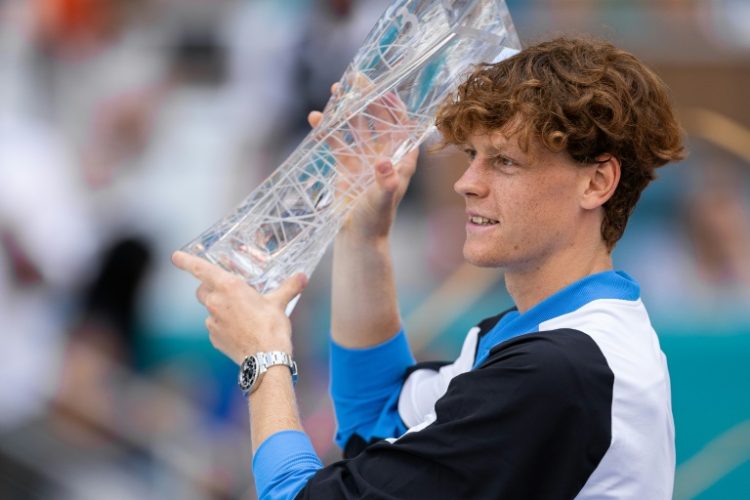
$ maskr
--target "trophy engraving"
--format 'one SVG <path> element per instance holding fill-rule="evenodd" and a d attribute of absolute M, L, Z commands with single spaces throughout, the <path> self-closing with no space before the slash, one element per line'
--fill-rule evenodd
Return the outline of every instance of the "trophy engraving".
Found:
<path fill-rule="evenodd" d="M 418 146 L 431 130 L 438 107 L 477 63 L 496 61 L 519 52 L 520 44 L 504 0 L 399 0 L 390 6 L 377 22 L 339 82 L 339 89 L 326 105 L 322 122 L 310 132 L 284 163 L 255 189 L 235 210 L 185 246 L 183 250 L 202 257 L 242 277 L 262 293 L 274 289 L 286 278 L 297 272 L 311 273 L 341 226 L 352 203 L 373 181 L 372 169 L 377 162 L 388 158 L 395 164 L 413 148 Z"/>

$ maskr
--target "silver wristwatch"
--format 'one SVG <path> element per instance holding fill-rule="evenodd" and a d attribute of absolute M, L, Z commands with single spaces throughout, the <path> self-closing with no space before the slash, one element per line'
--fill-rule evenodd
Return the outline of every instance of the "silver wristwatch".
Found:
<path fill-rule="evenodd" d="M 245 396 L 255 391 L 259 385 L 263 376 L 270 366 L 283 365 L 288 367 L 291 372 L 293 382 L 296 383 L 298 376 L 298 372 L 296 363 L 288 353 L 277 351 L 271 352 L 260 352 L 250 356 L 246 357 L 240 367 L 238 379 L 238 383 Z"/>

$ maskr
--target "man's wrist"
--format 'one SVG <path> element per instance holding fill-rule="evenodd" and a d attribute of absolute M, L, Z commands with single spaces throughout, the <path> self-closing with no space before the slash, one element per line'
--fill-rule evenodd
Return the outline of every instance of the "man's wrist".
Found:
<path fill-rule="evenodd" d="M 366 249 L 370 250 L 373 249 L 380 251 L 387 251 L 389 247 L 390 237 L 389 233 L 381 235 L 364 234 L 356 231 L 342 229 L 335 238 L 335 245 L 341 247 L 359 250 Z"/>
<path fill-rule="evenodd" d="M 279 351 L 287 353 L 291 356 L 293 353 L 293 344 L 291 338 L 292 332 L 287 328 L 278 327 L 280 328 L 270 328 L 256 338 L 251 347 L 246 346 L 244 355 L 249 356 L 261 352 L 266 352 Z"/>
<path fill-rule="evenodd" d="M 247 355 L 252 355 L 261 352 L 282 352 L 286 353 L 290 356 L 294 355 L 293 354 L 293 349 L 292 344 L 290 340 L 286 340 L 280 339 L 277 341 L 269 339 L 269 341 L 260 343 L 254 351 L 255 352 L 248 352 Z"/>
<path fill-rule="evenodd" d="M 275 365 L 268 368 L 262 379 L 255 390 L 247 394 L 247 399 L 251 402 L 267 396 L 281 390 L 285 387 L 293 387 L 294 385 L 292 374 L 289 368 L 283 365 Z"/>
<path fill-rule="evenodd" d="M 296 383 L 296 380 L 298 376 L 297 372 L 296 363 L 293 369 L 286 365 L 282 364 L 278 364 L 267 367 L 264 377 L 269 379 L 267 380 L 261 380 L 261 382 L 267 382 L 266 387 L 277 385 L 274 383 L 270 383 L 269 380 L 274 380 L 278 383 L 290 383 L 293 387 Z M 260 383 L 256 391 L 261 389 L 264 384 Z"/>

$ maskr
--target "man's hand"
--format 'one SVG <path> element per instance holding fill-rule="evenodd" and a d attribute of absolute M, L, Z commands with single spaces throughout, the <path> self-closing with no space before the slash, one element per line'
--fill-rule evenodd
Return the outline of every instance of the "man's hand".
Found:
<path fill-rule="evenodd" d="M 201 258 L 179 251 L 173 254 L 172 261 L 179 268 L 190 273 L 202 282 L 197 291 L 197 299 L 207 308 L 209 315 L 206 322 L 211 342 L 214 346 L 238 364 L 242 363 L 245 357 L 259 352 L 276 351 L 292 353 L 291 324 L 285 313 L 286 305 L 304 289 L 308 280 L 301 272 L 284 281 L 274 292 L 262 295 L 240 278 Z"/>
<path fill-rule="evenodd" d="M 373 167 L 373 158 L 382 158 L 374 163 L 374 182 L 357 199 L 335 241 L 333 262 L 331 334 L 335 343 L 348 348 L 367 348 L 389 339 L 399 331 L 401 322 L 396 297 L 396 291 L 388 239 L 397 208 L 415 171 L 418 152 L 416 148 L 404 157 L 395 169 L 387 159 L 405 139 L 412 122 L 404 104 L 395 93 L 388 93 L 370 104 L 365 111 L 373 123 L 366 123 L 360 114 L 350 119 L 351 137 L 338 132 L 326 138 L 336 159 L 337 167 L 346 174 L 342 178 L 354 177 Z M 318 127 L 325 118 L 322 113 L 313 110 L 307 118 L 311 126 Z M 352 136 L 355 140 L 351 148 L 343 147 Z M 339 89 L 335 84 L 331 91 L 336 94 Z"/>
<path fill-rule="evenodd" d="M 397 207 L 404 195 L 415 170 L 419 151 L 415 147 L 394 167 L 391 162 L 385 159 L 376 163 L 374 175 L 376 182 L 367 189 L 357 200 L 340 232 L 341 236 L 369 242 L 387 237 L 395 217 Z M 360 131 L 355 136 L 358 150 L 367 150 L 371 155 L 380 156 L 380 149 L 389 150 L 406 135 L 410 121 L 404 105 L 396 95 L 392 93 L 384 96 L 369 105 L 366 112 L 376 118 L 376 129 L 369 133 L 365 123 L 353 123 L 353 129 Z M 345 171 L 356 172 L 363 168 L 360 158 L 347 155 L 342 155 L 336 159 Z M 317 127 L 323 119 L 323 113 L 313 110 L 308 116 L 308 121 L 313 128 Z M 335 135 L 329 139 L 334 148 L 344 141 Z M 338 84 L 334 84 L 331 89 L 334 94 L 338 92 Z M 353 121 L 363 121 L 362 117 L 354 117 Z M 382 149 L 378 144 L 379 141 L 383 143 Z"/>

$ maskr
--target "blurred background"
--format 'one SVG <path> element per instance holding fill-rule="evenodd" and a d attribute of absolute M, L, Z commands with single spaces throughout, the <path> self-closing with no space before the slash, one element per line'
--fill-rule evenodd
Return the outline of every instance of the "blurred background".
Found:
<path fill-rule="evenodd" d="M 324 107 L 329 91 L 388 2 L 377 0 L 0 0 L 0 499 L 215 499 L 254 498 L 246 404 L 235 385 L 236 367 L 211 348 L 203 323 L 205 313 L 194 297 L 195 281 L 172 267 L 168 256 L 230 210 L 284 159 L 307 132 L 306 113 Z M 507 0 L 519 34 L 525 43 L 565 33 L 602 36 L 642 57 L 669 84 L 688 138 L 689 159 L 667 167 L 646 191 L 615 254 L 616 266 L 636 276 L 669 361 L 677 437 L 676 499 L 749 498 L 750 485 L 750 57 L 750 2 L 743 0 Z M 463 202 L 451 189 L 465 161 L 449 151 L 421 154 L 419 170 L 400 212 L 393 240 L 403 318 L 418 360 L 455 358 L 468 327 L 512 305 L 498 273 L 462 265 Z M 341 457 L 332 440 L 335 425 L 327 388 L 330 258 L 324 258 L 294 313 L 296 352 L 302 375 L 297 390 L 304 424 L 326 463 Z"/>

